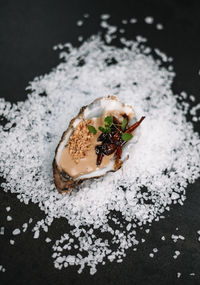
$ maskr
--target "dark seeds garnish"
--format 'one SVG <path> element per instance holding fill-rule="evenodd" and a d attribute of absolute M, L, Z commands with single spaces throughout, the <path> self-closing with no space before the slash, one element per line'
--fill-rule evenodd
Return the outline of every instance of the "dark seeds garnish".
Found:
<path fill-rule="evenodd" d="M 112 154 L 116 149 L 116 145 L 114 144 L 108 143 L 104 143 L 102 146 L 102 150 L 103 154 L 108 155 Z"/>
<path fill-rule="evenodd" d="M 109 128 L 109 132 L 108 130 L 103 131 L 99 137 L 98 137 L 97 141 L 102 142 L 102 144 L 95 147 L 95 149 L 97 156 L 97 165 L 100 165 L 102 161 L 104 155 L 110 155 L 116 152 L 116 155 L 117 159 L 120 159 L 122 154 L 122 146 L 129 140 L 134 136 L 131 134 L 141 123 L 145 117 L 142 117 L 139 121 L 132 125 L 133 126 L 128 127 L 128 118 L 124 113 L 123 117 L 124 117 L 122 124 L 121 125 L 117 118 L 113 116 L 113 117 L 109 116 L 105 118 L 105 122 L 109 125 L 106 125 L 107 129 Z M 99 127 L 99 128 L 100 130 L 105 128 Z"/>

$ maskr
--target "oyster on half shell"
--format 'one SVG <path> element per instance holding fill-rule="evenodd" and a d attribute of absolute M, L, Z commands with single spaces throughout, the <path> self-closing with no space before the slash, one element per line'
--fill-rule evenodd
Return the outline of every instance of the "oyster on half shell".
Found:
<path fill-rule="evenodd" d="M 83 181 L 87 179 L 97 178 L 103 176 L 109 172 L 118 170 L 122 165 L 124 161 L 128 159 L 129 155 L 129 150 L 133 144 L 137 142 L 138 132 L 136 129 L 144 118 L 144 117 L 137 123 L 133 108 L 127 104 L 121 103 L 114 95 L 97 99 L 87 106 L 82 107 L 78 115 L 72 119 L 67 129 L 63 134 L 61 140 L 56 149 L 53 164 L 54 181 L 57 189 L 60 192 L 70 193 L 74 187 L 75 187 Z M 109 118 L 108 117 L 115 121 L 108 132 L 102 132 L 98 129 L 105 125 L 105 118 Z M 131 133 L 131 139 L 127 141 L 123 141 L 119 133 L 122 123 L 127 125 L 123 127 L 124 132 Z M 130 126 L 134 124 L 136 126 L 131 129 Z M 92 133 L 88 126 L 92 126 Z"/>

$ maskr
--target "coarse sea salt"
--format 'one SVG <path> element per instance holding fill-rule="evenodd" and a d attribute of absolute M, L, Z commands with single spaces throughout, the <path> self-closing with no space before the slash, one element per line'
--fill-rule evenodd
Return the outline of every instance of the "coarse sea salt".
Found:
<path fill-rule="evenodd" d="M 11 221 L 12 219 L 12 217 L 8 215 L 7 217 L 7 221 Z"/>
<path fill-rule="evenodd" d="M 0 235 L 4 235 L 5 229 L 5 227 L 0 227 Z"/>
<path fill-rule="evenodd" d="M 153 24 L 154 20 L 153 17 L 147 16 L 149 17 L 147 17 L 144 19 L 145 23 L 149 24 Z"/>
<path fill-rule="evenodd" d="M 52 246 L 53 253 L 52 257 L 55 268 L 61 269 L 70 266 L 79 266 L 78 274 L 88 265 L 91 274 L 96 274 L 96 265 L 111 261 L 122 262 L 126 254 L 126 250 L 131 247 L 136 251 L 139 241 L 135 238 L 139 227 L 156 221 L 168 211 L 173 203 L 183 204 L 188 183 L 193 183 L 200 175 L 200 164 L 199 135 L 193 131 L 193 126 L 191 122 L 187 122 L 186 117 L 190 109 L 190 105 L 184 101 L 184 97 L 173 93 L 171 86 L 175 75 L 173 67 L 168 63 L 172 60 L 156 48 L 156 53 L 159 60 L 151 55 L 151 50 L 146 44 L 147 39 L 137 36 L 135 41 L 128 41 L 124 38 L 120 38 L 120 47 L 108 45 L 116 37 L 117 27 L 109 25 L 106 21 L 111 16 L 102 14 L 101 27 L 105 30 L 104 37 L 99 36 L 93 36 L 78 48 L 68 44 L 60 44 L 54 48 L 61 50 L 60 55 L 62 62 L 48 74 L 35 78 L 26 89 L 30 92 L 26 101 L 13 104 L 0 98 L 0 116 L 8 122 L 0 127 L 0 172 L 5 181 L 1 185 L 5 191 L 17 193 L 17 198 L 22 202 L 27 203 L 31 201 L 38 204 L 47 216 L 34 226 L 34 238 L 39 238 L 40 228 L 47 231 L 54 219 L 62 217 L 66 218 L 71 226 L 70 232 L 62 235 Z M 135 109 L 137 116 L 145 115 L 146 118 L 140 129 L 141 134 L 138 142 L 131 151 L 129 160 L 124 164 L 122 169 L 98 179 L 84 182 L 78 189 L 73 191 L 70 196 L 59 194 L 54 186 L 52 172 L 52 163 L 56 147 L 63 133 L 71 119 L 77 114 L 81 107 L 100 97 L 109 94 L 117 95 L 121 101 L 131 104 Z M 19 234 L 21 230 L 17 229 L 12 234 Z M 105 239 L 104 233 L 109 233 L 110 237 Z M 76 23 L 81 26 L 84 22 L 80 21 Z M 135 24 L 136 18 L 129 21 Z M 174 241 L 182 236 L 175 236 Z M 155 255 L 150 252 L 150 258 Z M 192 114 L 198 109 L 193 109 Z"/>
<path fill-rule="evenodd" d="M 159 30 L 163 30 L 163 25 L 161 23 L 157 23 L 159 24 L 156 24 L 156 29 Z"/>
<path fill-rule="evenodd" d="M 21 232 L 21 230 L 17 228 L 18 229 L 13 230 L 12 234 L 15 235 L 19 235 Z"/>

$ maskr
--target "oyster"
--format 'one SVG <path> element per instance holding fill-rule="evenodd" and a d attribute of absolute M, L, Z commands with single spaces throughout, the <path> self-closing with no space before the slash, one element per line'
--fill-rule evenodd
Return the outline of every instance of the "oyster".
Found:
<path fill-rule="evenodd" d="M 59 192 L 71 193 L 72 189 L 86 179 L 97 178 L 104 175 L 109 172 L 118 170 L 129 156 L 129 149 L 137 140 L 137 131 L 135 131 L 144 118 L 143 116 L 137 123 L 133 109 L 131 106 L 121 103 L 114 95 L 97 99 L 87 106 L 82 107 L 78 115 L 72 119 L 67 130 L 63 134 L 61 140 L 58 145 L 55 152 L 55 157 L 53 162 L 54 182 Z"/>

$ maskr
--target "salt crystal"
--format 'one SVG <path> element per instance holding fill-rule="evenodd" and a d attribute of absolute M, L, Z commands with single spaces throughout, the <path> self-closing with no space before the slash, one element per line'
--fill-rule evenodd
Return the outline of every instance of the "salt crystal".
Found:
<path fill-rule="evenodd" d="M 12 217 L 11 216 L 7 216 L 7 221 L 11 221 L 12 219 Z"/>
<path fill-rule="evenodd" d="M 36 230 L 34 233 L 33 239 L 34 238 L 35 239 L 39 238 L 39 230 Z"/>
<path fill-rule="evenodd" d="M 89 18 L 89 14 L 87 13 L 86 13 L 82 16 L 85 18 Z"/>
<path fill-rule="evenodd" d="M 83 25 L 83 21 L 82 20 L 78 20 L 80 21 L 77 21 L 77 26 L 79 26 L 79 27 Z"/>
<path fill-rule="evenodd" d="M 0 265 L 0 270 L 1 272 L 5 272 L 7 270 L 2 266 L 4 265 Z"/>
<path fill-rule="evenodd" d="M 163 25 L 161 23 L 157 23 L 159 24 L 156 24 L 156 29 L 159 30 L 163 30 Z"/>
<path fill-rule="evenodd" d="M 147 17 L 143 20 L 148 24 L 153 24 L 154 20 L 153 17 Z"/>
<path fill-rule="evenodd" d="M 151 253 L 148 255 L 152 258 L 155 256 L 153 255 L 155 254 Z"/>
<path fill-rule="evenodd" d="M 181 273 L 179 272 L 177 272 L 177 278 L 180 278 L 181 277 Z"/>
<path fill-rule="evenodd" d="M 192 102 L 195 102 L 195 97 L 192 95 L 190 95 L 189 98 Z"/>
<path fill-rule="evenodd" d="M 99 17 L 103 20 L 106 20 L 110 18 L 110 15 L 108 14 L 103 14 Z"/>
<path fill-rule="evenodd" d="M 177 193 L 173 192 L 171 196 L 172 201 L 173 200 L 175 200 L 179 199 L 180 195 Z"/>
<path fill-rule="evenodd" d="M 179 239 L 184 240 L 185 240 L 185 237 L 181 235 L 179 235 Z"/>
<path fill-rule="evenodd" d="M 4 227 L 0 227 L 0 235 L 4 235 L 5 229 Z"/>
<path fill-rule="evenodd" d="M 128 232 L 130 230 L 132 225 L 130 224 L 132 223 L 129 223 L 126 228 Z"/>
<path fill-rule="evenodd" d="M 9 205 L 7 208 L 6 206 L 6 210 L 8 213 L 11 209 L 11 207 Z"/>
<path fill-rule="evenodd" d="M 19 235 L 21 233 L 20 229 L 16 228 L 18 229 L 16 229 L 11 233 L 14 235 Z"/>
<path fill-rule="evenodd" d="M 26 224 L 25 222 L 22 226 L 23 228 L 23 232 L 25 232 L 27 230 L 28 226 L 27 222 Z"/>
<path fill-rule="evenodd" d="M 131 24 L 133 24 L 137 23 L 137 19 L 135 18 L 131 18 L 130 21 Z"/>
<path fill-rule="evenodd" d="M 127 24 L 128 22 L 128 20 L 124 19 L 122 20 L 122 24 Z"/>
<path fill-rule="evenodd" d="M 56 260 L 57 263 L 62 263 L 64 259 L 63 257 L 58 257 Z"/>
<path fill-rule="evenodd" d="M 78 40 L 79 42 L 83 41 L 83 36 L 78 36 Z"/>
<path fill-rule="evenodd" d="M 14 240 L 10 240 L 10 244 L 13 245 L 14 245 L 15 241 Z"/>
<path fill-rule="evenodd" d="M 47 237 L 45 240 L 47 244 L 48 243 L 51 242 L 51 239 Z"/>

